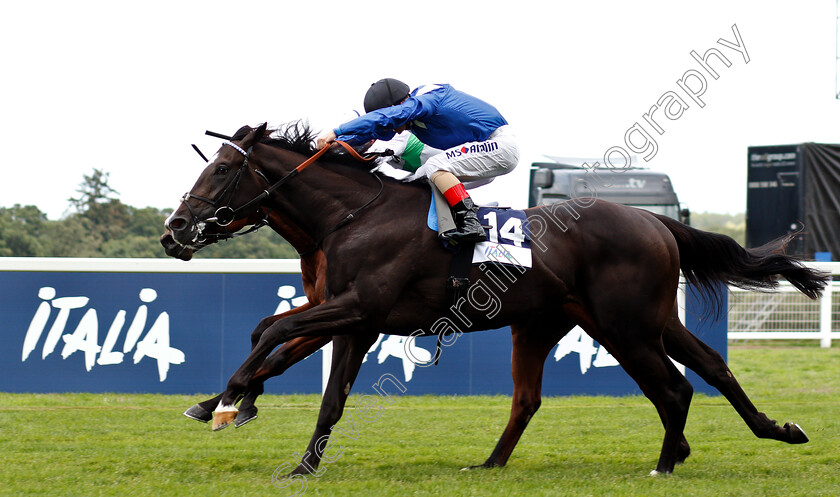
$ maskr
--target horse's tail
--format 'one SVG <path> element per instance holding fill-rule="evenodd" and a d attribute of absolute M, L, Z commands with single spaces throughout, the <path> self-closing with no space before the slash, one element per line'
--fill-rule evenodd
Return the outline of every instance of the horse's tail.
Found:
<path fill-rule="evenodd" d="M 675 238 L 679 249 L 680 266 L 686 279 L 698 288 L 704 297 L 711 297 L 718 293 L 721 283 L 749 290 L 760 291 L 770 291 L 777 288 L 780 277 L 785 279 L 801 292 L 813 300 L 820 297 L 825 286 L 830 279 L 830 275 L 807 267 L 793 257 L 784 254 L 785 248 L 797 233 L 784 236 L 757 248 L 745 249 L 728 236 L 699 230 L 662 215 L 656 215 L 657 219 L 662 222 Z"/>

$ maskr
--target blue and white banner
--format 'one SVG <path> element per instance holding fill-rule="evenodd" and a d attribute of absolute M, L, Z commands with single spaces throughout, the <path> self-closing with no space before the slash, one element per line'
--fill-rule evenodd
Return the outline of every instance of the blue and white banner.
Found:
<path fill-rule="evenodd" d="M 288 272 L 297 267 L 297 261 L 263 261 L 256 267 L 254 261 L 228 262 L 214 266 L 213 261 L 179 261 L 75 260 L 49 260 L 47 270 L 19 269 L 18 260 L 0 259 L 0 392 L 150 392 L 174 394 L 218 393 L 250 351 L 250 333 L 262 318 L 305 304 L 299 272 Z M 511 331 L 505 329 L 465 334 L 443 343 L 438 366 L 428 364 L 436 353 L 437 337 L 420 338 L 407 345 L 405 337 L 381 335 L 367 355 L 353 391 L 374 393 L 373 385 L 386 375 L 402 385 L 405 394 L 511 394 Z M 604 349 L 576 327 L 551 351 L 545 367 L 543 391 L 544 395 L 593 394 L 619 395 L 640 393 L 637 387 Z M 267 393 L 320 393 L 326 355 L 318 351 L 280 376 L 266 382 Z M 696 324 L 689 328 L 726 357 L 726 324 L 720 329 L 705 331 Z M 698 392 L 716 393 L 690 372 L 686 373 Z M 25 267 L 39 267 L 38 260 L 28 260 Z"/>

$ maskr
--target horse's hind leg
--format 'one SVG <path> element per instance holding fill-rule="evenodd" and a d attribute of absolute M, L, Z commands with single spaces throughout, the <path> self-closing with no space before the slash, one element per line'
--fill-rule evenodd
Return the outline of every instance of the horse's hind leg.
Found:
<path fill-rule="evenodd" d="M 663 342 L 666 350 L 669 355 L 699 375 L 705 381 L 723 394 L 755 435 L 760 438 L 767 438 L 795 444 L 808 442 L 808 438 L 796 423 L 787 423 L 782 427 L 763 413 L 759 412 L 742 389 L 720 354 L 689 332 L 679 320 L 675 309 L 663 334 Z"/>
<path fill-rule="evenodd" d="M 567 312 L 578 320 L 587 333 L 607 348 L 655 406 L 665 427 L 665 435 L 656 469 L 650 474 L 671 473 L 680 455 L 680 448 L 685 442 L 683 434 L 689 407 L 694 389 L 667 356 L 660 337 L 673 308 L 674 296 L 663 293 L 658 300 L 649 295 L 643 302 L 637 298 L 627 298 L 623 295 L 604 292 L 593 295 L 591 310 L 575 305 L 567 306 Z"/>
<path fill-rule="evenodd" d="M 689 456 L 691 452 L 690 447 L 683 433 L 680 437 L 675 462 L 678 464 L 682 464 Z M 662 405 L 658 404 L 652 397 L 648 396 L 648 397 L 654 404 L 663 425 L 663 427 L 667 427 L 667 413 Z M 616 358 L 620 357 L 620 353 L 614 349 L 612 344 L 606 340 L 600 344 L 603 346 Z"/>
<path fill-rule="evenodd" d="M 537 326 L 511 325 L 513 349 L 512 354 L 512 374 L 514 386 L 510 419 L 494 450 L 483 464 L 468 469 L 504 466 L 532 417 L 541 405 L 541 388 L 544 363 L 550 351 L 557 343 L 573 326 L 572 322 L 565 323 L 560 320 L 549 325 Z"/>
<path fill-rule="evenodd" d="M 665 434 L 659 459 L 655 470 L 651 474 L 672 473 L 675 465 L 679 459 L 681 446 L 686 443 L 683 435 L 693 390 L 691 385 L 667 357 L 661 344 L 641 341 L 633 343 L 631 338 L 640 336 L 625 329 L 620 332 L 627 341 L 617 346 L 613 341 L 616 352 L 615 356 L 624 369 L 637 383 L 643 392 L 656 407 L 665 426 Z M 600 343 L 604 343 L 603 339 L 597 337 Z"/>

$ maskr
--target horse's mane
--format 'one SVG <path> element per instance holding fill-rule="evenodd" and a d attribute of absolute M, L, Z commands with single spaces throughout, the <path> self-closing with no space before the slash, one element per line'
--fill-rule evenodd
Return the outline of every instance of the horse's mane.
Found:
<path fill-rule="evenodd" d="M 261 139 L 261 143 L 309 156 L 313 155 L 318 151 L 314 145 L 317 135 L 315 131 L 311 129 L 309 123 L 302 120 L 298 120 L 283 124 L 275 128 L 267 128 L 264 135 Z M 341 162 L 358 164 L 358 162 L 347 154 L 336 151 L 329 151 L 324 157 Z M 255 129 L 248 126 L 243 126 L 232 136 L 231 141 L 239 141 Z"/>
<path fill-rule="evenodd" d="M 315 147 L 316 132 L 312 130 L 308 122 L 302 120 L 298 120 L 283 124 L 275 128 L 267 128 L 263 137 L 259 142 L 272 146 L 299 153 L 308 156 L 312 156 L 318 151 Z M 339 147 L 325 154 L 324 158 L 343 164 L 352 166 L 357 169 L 364 169 L 365 165 L 350 155 L 343 148 Z M 373 172 L 385 180 L 394 181 L 403 184 L 409 184 L 428 185 L 427 180 L 423 178 L 409 182 L 398 180 L 382 173 Z M 241 140 L 254 129 L 248 126 L 243 126 L 232 136 L 231 141 Z M 356 147 L 358 152 L 363 153 L 367 147 Z"/>
<path fill-rule="evenodd" d="M 310 155 L 315 152 L 314 146 L 315 134 L 311 129 L 307 123 L 299 121 L 284 124 L 276 128 L 267 128 L 264 135 L 259 142 L 273 146 L 300 153 Z M 243 139 L 251 132 L 255 129 L 247 125 L 243 126 L 232 135 L 231 141 L 238 141 Z"/>

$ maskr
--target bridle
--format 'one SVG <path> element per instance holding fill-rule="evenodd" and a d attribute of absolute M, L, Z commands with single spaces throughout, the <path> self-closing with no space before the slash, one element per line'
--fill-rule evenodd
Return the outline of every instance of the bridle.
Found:
<path fill-rule="evenodd" d="M 288 181 L 293 178 L 327 152 L 332 146 L 323 147 L 273 184 L 269 180 L 265 174 L 257 168 L 251 167 L 252 171 L 265 181 L 268 186 L 253 198 L 235 209 L 231 205 L 244 173 L 248 168 L 253 145 L 249 147 L 247 151 L 230 141 L 228 137 L 212 133 L 212 134 L 229 140 L 221 144 L 232 148 L 243 156 L 244 160 L 233 179 L 215 200 L 187 192 L 180 200 L 186 205 L 198 233 L 198 240 L 204 240 L 209 237 L 221 240 L 243 235 L 254 231 L 268 224 L 268 218 L 271 211 L 266 211 L 263 219 L 244 232 L 234 233 L 204 234 L 203 229 L 205 223 L 212 223 L 223 228 L 229 225 L 236 219 L 237 215 L 257 205 Z M 300 254 L 305 255 L 317 249 L 325 238 L 354 219 L 359 212 L 367 207 L 380 196 L 384 188 L 384 184 L 379 176 L 373 174 L 380 184 L 380 188 L 376 195 L 362 206 L 352 212 L 344 218 L 315 242 L 314 248 Z M 213 216 L 200 221 L 189 202 L 191 198 L 207 203 L 216 209 Z M 376 153 L 361 155 L 348 144 L 342 141 L 334 141 L 340 145 L 352 156 L 358 160 L 365 162 L 370 162 L 378 156 L 390 154 Z M 219 206 L 224 200 L 228 196 L 227 204 Z M 197 148 L 193 145 L 202 157 L 206 159 Z"/>
<path fill-rule="evenodd" d="M 199 224 L 198 218 L 189 202 L 190 199 L 195 199 L 207 203 L 217 208 L 213 216 L 202 221 L 204 223 L 214 223 L 221 227 L 227 227 L 236 217 L 236 213 L 242 211 L 245 207 L 249 207 L 254 204 L 251 202 L 237 209 L 233 209 L 231 205 L 235 192 L 238 190 L 243 174 L 248 168 L 251 153 L 253 146 L 246 151 L 237 145 L 229 141 L 225 141 L 222 146 L 229 146 L 244 156 L 244 162 L 237 171 L 233 179 L 225 188 L 216 200 L 189 193 L 184 194 L 181 200 L 187 207 L 196 225 Z M 252 168 L 257 175 L 259 176 L 268 184 L 270 183 L 266 176 L 256 168 Z M 219 205 L 230 192 L 228 201 L 226 205 L 220 206 Z"/>

